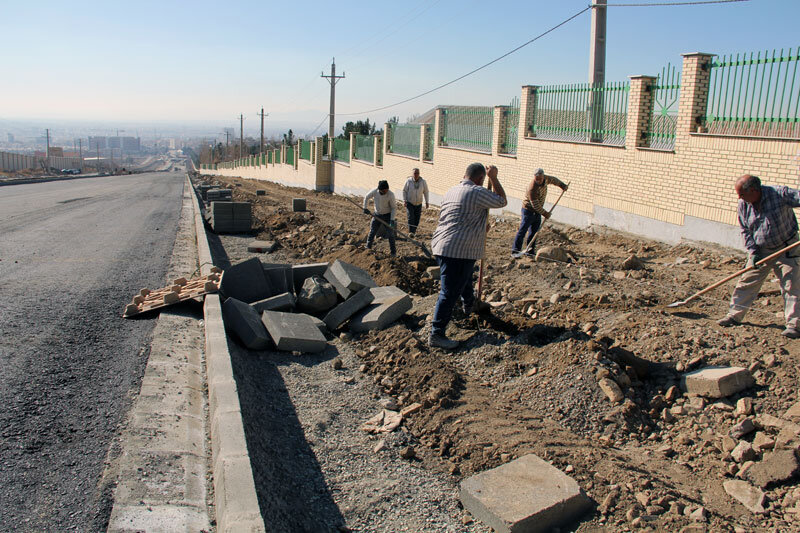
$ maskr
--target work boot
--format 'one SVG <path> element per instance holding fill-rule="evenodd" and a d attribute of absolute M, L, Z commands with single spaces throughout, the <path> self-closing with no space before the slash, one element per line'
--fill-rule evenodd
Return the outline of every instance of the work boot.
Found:
<path fill-rule="evenodd" d="M 443 335 L 431 333 L 428 343 L 430 347 L 435 347 L 442 348 L 448 350 L 452 350 L 458 347 L 459 343 L 458 341 L 452 340 Z"/>
<path fill-rule="evenodd" d="M 739 325 L 739 321 L 738 323 L 733 317 L 727 316 L 717 321 L 719 322 L 716 323 L 720 326 L 725 327 L 730 327 Z"/>
<path fill-rule="evenodd" d="M 787 326 L 782 332 L 781 334 L 786 337 L 791 339 L 795 339 L 800 338 L 800 331 L 797 329 L 793 327 L 789 326 Z"/>

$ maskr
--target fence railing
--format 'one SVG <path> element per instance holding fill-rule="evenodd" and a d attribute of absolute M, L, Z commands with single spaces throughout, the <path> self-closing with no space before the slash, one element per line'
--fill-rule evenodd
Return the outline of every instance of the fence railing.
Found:
<path fill-rule="evenodd" d="M 346 162 L 349 163 L 350 161 L 350 143 L 349 139 L 342 139 L 336 138 L 333 143 L 334 159 L 336 161 Z"/>
<path fill-rule="evenodd" d="M 674 149 L 681 82 L 681 72 L 668 63 L 662 70 L 651 89 L 653 93 L 653 109 L 649 127 L 645 133 L 648 147 L 661 150 L 670 150 Z"/>
<path fill-rule="evenodd" d="M 280 164 L 281 162 L 281 151 L 280 149 L 276 149 L 274 153 L 274 160 L 276 164 Z"/>
<path fill-rule="evenodd" d="M 374 159 L 374 136 L 357 134 L 355 137 L 355 143 L 354 158 L 358 160 L 373 163 Z"/>
<path fill-rule="evenodd" d="M 705 127 L 708 133 L 787 138 L 800 138 L 800 76 L 797 71 L 800 60 L 800 46 L 793 52 L 790 48 L 784 56 L 784 50 L 768 52 L 748 53 L 717 57 L 711 64 L 708 105 L 705 120 Z"/>
<path fill-rule="evenodd" d="M 423 160 L 428 161 L 433 161 L 434 151 L 434 124 L 424 124 L 426 138 L 426 142 L 425 147 Z"/>
<path fill-rule="evenodd" d="M 271 164 L 273 161 L 273 153 L 272 151 L 268 151 L 267 154 L 267 163 Z"/>
<path fill-rule="evenodd" d="M 390 124 L 391 132 L 388 150 L 391 153 L 404 155 L 418 158 L 420 151 L 420 124 Z"/>
<path fill-rule="evenodd" d="M 504 121 L 503 136 L 503 140 L 500 145 L 499 149 L 499 153 L 510 154 L 516 154 L 517 150 L 520 115 L 520 101 L 518 97 L 515 97 L 508 106 L 503 109 Z"/>
<path fill-rule="evenodd" d="M 300 151 L 299 152 L 299 158 L 301 159 L 311 161 L 311 141 L 301 140 L 300 139 L 299 144 Z"/>
<path fill-rule="evenodd" d="M 630 86 L 628 82 L 607 82 L 603 86 L 595 87 L 588 83 L 582 84 L 557 85 L 540 87 L 537 92 L 537 104 L 530 130 L 532 135 L 538 138 L 579 142 L 597 142 L 610 145 L 624 145 L 626 130 L 628 94 Z"/>
<path fill-rule="evenodd" d="M 294 161 L 295 149 L 293 145 L 289 145 L 291 146 L 286 146 L 285 156 L 285 160 L 284 163 L 290 165 L 294 165 Z"/>
<path fill-rule="evenodd" d="M 473 151 L 491 153 L 492 145 L 493 107 L 459 107 L 457 108 L 443 108 L 442 113 L 442 118 L 440 126 L 443 146 L 461 148 Z"/>

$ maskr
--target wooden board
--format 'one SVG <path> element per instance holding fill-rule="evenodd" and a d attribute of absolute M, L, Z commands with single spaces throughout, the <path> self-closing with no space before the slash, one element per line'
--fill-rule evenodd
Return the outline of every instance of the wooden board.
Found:
<path fill-rule="evenodd" d="M 217 267 L 213 267 L 211 274 L 190 279 L 178 278 L 169 286 L 155 290 L 143 289 L 134 297 L 131 303 L 126 305 L 122 316 L 128 318 L 152 310 L 162 308 L 218 291 L 222 275 L 222 271 Z"/>

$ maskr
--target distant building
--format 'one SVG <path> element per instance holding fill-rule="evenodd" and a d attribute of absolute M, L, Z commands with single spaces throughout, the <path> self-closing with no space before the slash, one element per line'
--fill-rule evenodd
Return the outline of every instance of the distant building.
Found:
<path fill-rule="evenodd" d="M 63 147 L 52 147 L 51 145 L 50 150 L 50 156 L 57 157 L 62 157 L 64 156 L 64 152 Z"/>
<path fill-rule="evenodd" d="M 108 145 L 107 142 L 107 137 L 103 136 L 89 136 L 88 138 L 89 150 L 95 151 L 96 150 L 102 150 L 106 149 Z"/>
<path fill-rule="evenodd" d="M 123 152 L 128 153 L 141 152 L 141 139 L 137 137 L 121 137 L 121 145 Z"/>
<path fill-rule="evenodd" d="M 15 138 L 13 134 L 11 133 L 7 133 L 7 137 L 8 143 L 13 143 L 15 142 Z"/>
<path fill-rule="evenodd" d="M 121 147 L 121 138 L 119 137 L 108 137 L 107 140 L 107 147 L 110 149 L 120 149 Z"/>

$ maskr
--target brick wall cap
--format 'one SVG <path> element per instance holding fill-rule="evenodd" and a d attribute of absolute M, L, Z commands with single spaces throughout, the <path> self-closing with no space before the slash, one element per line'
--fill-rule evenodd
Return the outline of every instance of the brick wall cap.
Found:
<path fill-rule="evenodd" d="M 700 52 L 694 52 L 690 53 L 684 53 L 680 55 L 683 57 L 691 57 L 696 56 L 709 57 L 713 57 L 717 55 L 717 54 L 708 53 Z"/>
<path fill-rule="evenodd" d="M 641 75 L 633 75 L 629 76 L 630 80 L 639 79 L 649 79 L 656 80 L 658 76 L 639 74 Z"/>

